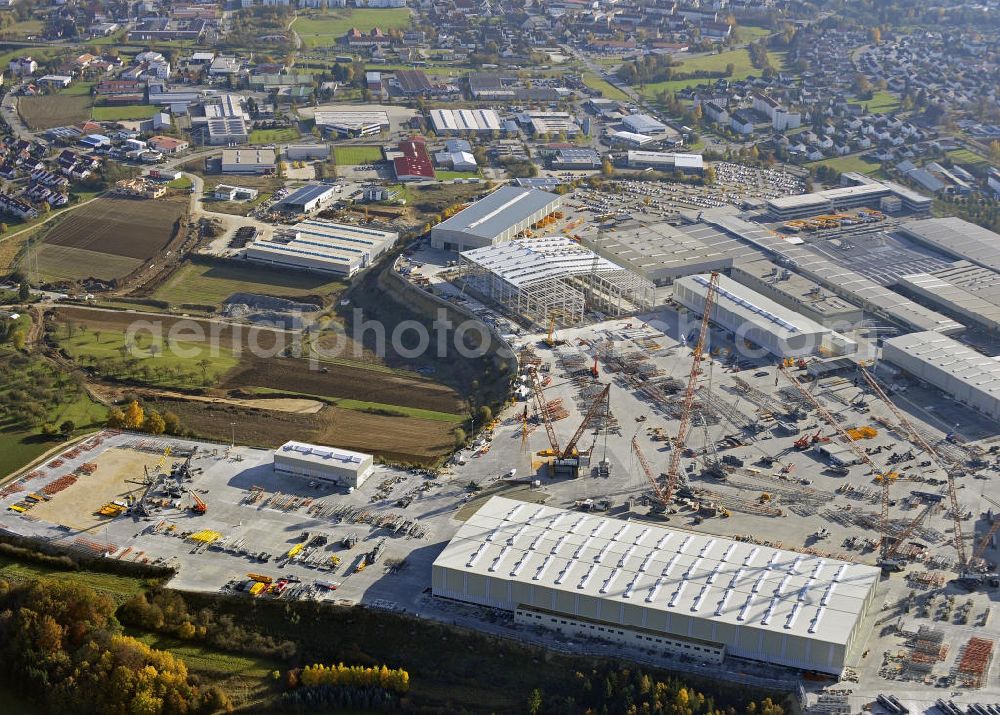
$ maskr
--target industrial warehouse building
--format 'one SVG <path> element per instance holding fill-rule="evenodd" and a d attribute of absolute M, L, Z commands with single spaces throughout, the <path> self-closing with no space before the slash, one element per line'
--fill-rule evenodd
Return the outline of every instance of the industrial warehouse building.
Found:
<path fill-rule="evenodd" d="M 276 152 L 272 149 L 226 149 L 222 151 L 221 170 L 223 174 L 273 174 L 276 170 Z"/>
<path fill-rule="evenodd" d="M 324 446 L 313 445 L 290 440 L 274 451 L 274 468 L 275 472 L 330 482 L 349 488 L 358 488 L 374 471 L 374 463 L 372 455 Z"/>
<path fill-rule="evenodd" d="M 668 131 L 668 126 L 649 115 L 643 114 L 628 115 L 623 119 L 622 123 L 626 130 L 637 134 L 650 135 L 659 135 Z"/>
<path fill-rule="evenodd" d="M 643 276 L 659 286 L 668 285 L 679 277 L 716 270 L 729 270 L 733 265 L 733 258 L 730 252 L 706 245 L 693 236 L 666 222 L 644 225 L 640 228 L 603 232 L 585 238 L 582 243 L 602 256 Z"/>
<path fill-rule="evenodd" d="M 733 238 L 763 251 L 777 262 L 787 266 L 794 266 L 795 272 L 811 280 L 836 295 L 862 308 L 866 312 L 905 326 L 914 331 L 932 330 L 944 334 L 961 333 L 965 328 L 961 323 L 934 311 L 876 282 L 847 266 L 835 262 L 830 258 L 801 245 L 796 245 L 774 234 L 768 227 L 747 221 L 723 209 L 708 209 L 702 213 L 702 224 L 708 225 L 695 229 L 697 238 L 715 245 L 728 245 L 734 247 Z M 743 256 L 747 255 L 745 246 L 738 249 Z"/>
<path fill-rule="evenodd" d="M 857 343 L 793 311 L 721 274 L 711 317 L 712 321 L 734 334 L 739 341 L 746 340 L 780 358 L 820 355 L 829 356 L 840 356 L 857 352 Z M 696 314 L 701 315 L 711 276 L 701 274 L 678 279 L 673 285 L 673 296 L 676 301 Z"/>
<path fill-rule="evenodd" d="M 301 187 L 280 201 L 281 208 L 288 211 L 303 213 L 308 213 L 317 210 L 330 203 L 335 199 L 335 190 L 333 186 L 325 184 L 308 184 Z"/>
<path fill-rule="evenodd" d="M 996 271 L 1000 271 L 1000 235 L 980 226 L 956 217 L 948 217 L 922 220 L 901 224 L 899 230 L 903 236 L 923 245 L 944 253 Z"/>
<path fill-rule="evenodd" d="M 669 172 L 679 171 L 686 174 L 701 175 L 704 171 L 704 163 L 702 155 L 694 154 L 656 152 L 638 150 L 628 151 L 626 159 L 628 168 L 647 169 Z"/>
<path fill-rule="evenodd" d="M 653 303 L 653 283 L 602 258 L 563 235 L 516 240 L 463 252 L 460 257 L 460 266 L 465 288 L 499 304 L 510 312 L 542 325 L 554 319 L 558 324 L 567 326 L 582 323 L 586 310 L 597 310 L 608 315 L 617 316 L 651 308 Z"/>
<path fill-rule="evenodd" d="M 463 251 L 509 241 L 558 209 L 562 204 L 561 196 L 538 190 L 507 186 L 497 190 L 431 229 L 431 244 L 434 248 L 453 251 Z"/>
<path fill-rule="evenodd" d="M 433 595 L 513 612 L 516 622 L 553 629 L 571 637 L 585 636 L 615 642 L 626 648 L 682 654 L 715 665 L 730 657 L 838 675 L 864 642 L 863 620 L 875 597 L 880 572 L 874 567 L 663 527 L 494 497 L 465 523 L 432 565 Z"/>
<path fill-rule="evenodd" d="M 495 110 L 486 109 L 460 110 L 434 109 L 429 114 L 431 125 L 436 134 L 443 136 L 459 134 L 463 135 L 468 133 L 487 134 L 500 131 L 502 127 L 499 116 Z"/>
<path fill-rule="evenodd" d="M 1000 420 L 1000 361 L 983 355 L 953 339 L 935 332 L 928 331 L 898 336 L 885 341 L 882 355 L 884 360 L 897 366 L 918 379 L 940 389 L 949 396 L 994 420 Z"/>
<path fill-rule="evenodd" d="M 859 306 L 826 289 L 815 281 L 766 260 L 739 262 L 729 274 L 735 281 L 820 324 L 829 327 L 860 324 L 864 318 L 864 312 Z"/>
<path fill-rule="evenodd" d="M 377 135 L 384 132 L 388 132 L 390 128 L 390 122 L 387 112 L 383 110 L 369 110 L 365 111 L 353 110 L 321 110 L 315 112 L 315 126 L 324 132 L 344 137 L 357 137 Z"/>
<path fill-rule="evenodd" d="M 282 150 L 284 157 L 290 161 L 309 160 L 325 160 L 329 158 L 331 150 L 329 144 L 303 144 L 299 145 L 286 145 Z"/>
<path fill-rule="evenodd" d="M 247 246 L 245 256 L 250 260 L 282 267 L 303 269 L 345 277 L 349 277 L 371 265 L 398 241 L 398 233 L 315 219 L 309 219 L 282 230 L 277 230 L 271 237 L 258 239 Z"/>
<path fill-rule="evenodd" d="M 775 198 L 767 201 L 767 211 L 775 220 L 788 220 L 829 213 L 860 207 L 880 208 L 888 213 L 894 213 L 893 204 L 897 202 L 908 211 L 915 213 L 929 213 L 933 200 L 899 184 L 892 182 L 880 182 L 868 179 L 865 183 L 834 188 L 812 193 Z"/>
<path fill-rule="evenodd" d="M 990 332 L 1000 332 L 1000 273 L 966 261 L 958 261 L 946 267 L 929 273 L 913 274 L 899 277 L 896 285 L 905 291 L 918 297 L 925 303 L 959 318 L 970 325 L 976 325 Z"/>

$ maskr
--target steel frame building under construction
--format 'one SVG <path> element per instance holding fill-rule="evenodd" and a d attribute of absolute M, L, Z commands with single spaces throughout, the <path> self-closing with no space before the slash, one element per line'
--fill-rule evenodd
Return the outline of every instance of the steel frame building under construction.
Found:
<path fill-rule="evenodd" d="M 615 317 L 652 308 L 654 286 L 652 282 L 601 257 L 566 237 L 554 236 L 518 240 L 463 252 L 460 257 L 460 266 L 465 288 L 502 306 L 511 312 L 541 325 L 554 321 L 563 327 L 583 323 L 585 311 L 594 310 Z"/>

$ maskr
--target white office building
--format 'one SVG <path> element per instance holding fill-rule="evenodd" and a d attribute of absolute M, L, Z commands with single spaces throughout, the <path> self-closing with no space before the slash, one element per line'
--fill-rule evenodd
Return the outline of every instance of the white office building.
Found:
<path fill-rule="evenodd" d="M 274 468 L 277 473 L 291 475 L 333 483 L 347 488 L 357 488 L 374 472 L 374 463 L 372 455 L 336 448 L 293 441 L 289 441 L 274 451 Z"/>

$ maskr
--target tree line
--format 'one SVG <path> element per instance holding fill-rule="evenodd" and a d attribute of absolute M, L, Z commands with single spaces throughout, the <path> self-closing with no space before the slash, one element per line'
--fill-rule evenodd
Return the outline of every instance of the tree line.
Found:
<path fill-rule="evenodd" d="M 115 603 L 110 597 L 84 585 L 51 581 L 36 581 L 20 585 L 0 580 L 0 660 L 5 666 L 0 677 L 18 688 L 19 692 L 45 705 L 48 711 L 103 715 L 180 715 L 216 712 L 230 708 L 229 696 L 218 686 L 202 688 L 193 682 L 183 661 L 164 651 L 153 649 L 136 639 L 125 635 L 115 616 Z"/>
<path fill-rule="evenodd" d="M 547 695 L 539 687 L 528 693 L 525 710 L 532 715 L 539 713 L 616 713 L 652 715 L 784 715 L 784 708 L 767 696 L 761 702 L 749 701 L 741 709 L 732 704 L 726 705 L 716 702 L 715 698 L 698 691 L 676 677 L 661 679 L 642 670 L 606 665 L 587 672 L 576 672 L 574 678 L 576 685 L 575 694 Z"/>

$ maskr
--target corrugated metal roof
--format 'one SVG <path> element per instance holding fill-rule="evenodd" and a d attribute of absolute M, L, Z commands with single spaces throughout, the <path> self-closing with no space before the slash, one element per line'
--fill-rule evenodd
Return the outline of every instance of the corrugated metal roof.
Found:
<path fill-rule="evenodd" d="M 770 256 L 780 258 L 792 269 L 823 284 L 832 291 L 842 294 L 847 298 L 861 302 L 863 307 L 870 311 L 881 311 L 900 323 L 917 330 L 933 330 L 944 333 L 957 332 L 964 329 L 963 325 L 882 286 L 854 271 L 841 266 L 803 246 L 794 245 L 776 236 L 767 228 L 741 219 L 725 210 L 710 210 L 702 213 L 702 221 L 741 238 L 760 248 Z"/>
<path fill-rule="evenodd" d="M 900 226 L 901 232 L 909 238 L 931 246 L 945 253 L 1000 272 L 1000 235 L 989 230 L 956 217 L 947 218 L 935 218 L 911 222 Z"/>
<path fill-rule="evenodd" d="M 518 287 L 524 286 L 540 281 L 585 274 L 595 271 L 602 273 L 622 270 L 620 267 L 563 236 L 554 236 L 516 240 L 463 252 L 461 257 L 488 270 L 509 283 Z"/>
<path fill-rule="evenodd" d="M 1000 400 L 1000 362 L 979 353 L 953 339 L 931 331 L 927 331 L 894 337 L 885 341 L 885 345 L 900 351 L 912 358 L 947 373 L 956 380 L 968 386 L 971 390 L 983 393 L 993 400 Z"/>
<path fill-rule="evenodd" d="M 553 202 L 559 200 L 559 196 L 538 190 L 506 186 L 499 189 L 433 228 L 437 229 L 462 232 L 485 239 L 492 239 L 516 224 L 527 219 Z"/>
<path fill-rule="evenodd" d="M 867 596 L 880 577 L 877 568 L 655 525 L 581 513 L 494 496 L 467 520 L 436 560 L 434 566 L 557 590 L 572 595 L 582 594 L 616 603 L 681 614 L 762 631 L 795 635 L 828 643 L 845 644 L 864 611 Z"/>

